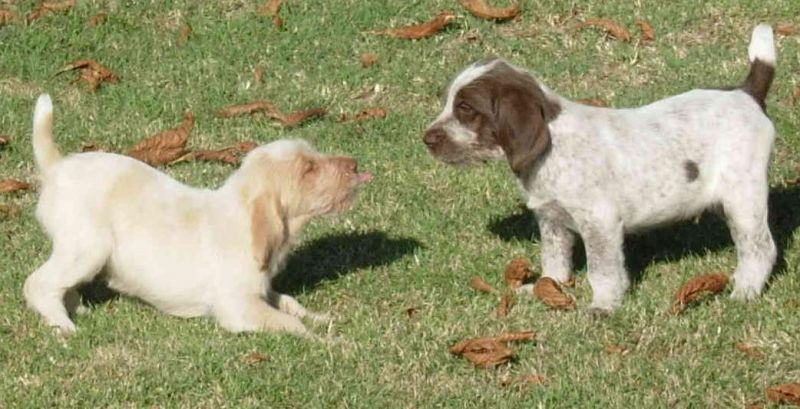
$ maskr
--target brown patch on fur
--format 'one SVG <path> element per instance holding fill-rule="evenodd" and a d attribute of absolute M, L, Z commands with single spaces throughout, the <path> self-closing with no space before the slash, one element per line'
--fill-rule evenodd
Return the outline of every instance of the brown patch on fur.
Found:
<path fill-rule="evenodd" d="M 762 110 L 766 111 L 765 100 L 775 74 L 775 68 L 771 65 L 765 63 L 756 58 L 751 64 L 749 73 L 745 80 L 739 88 L 753 97 L 756 102 L 761 106 Z"/>
<path fill-rule="evenodd" d="M 684 162 L 684 167 L 686 174 L 686 178 L 688 182 L 692 182 L 698 179 L 699 175 L 699 167 L 694 161 L 688 160 Z"/>

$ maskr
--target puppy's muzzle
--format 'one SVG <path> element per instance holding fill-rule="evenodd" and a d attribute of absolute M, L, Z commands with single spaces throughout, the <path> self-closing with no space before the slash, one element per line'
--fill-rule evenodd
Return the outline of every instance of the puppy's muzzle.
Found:
<path fill-rule="evenodd" d="M 429 150 L 434 150 L 446 137 L 446 133 L 443 128 L 438 126 L 434 126 L 427 129 L 424 135 L 423 140 Z"/>

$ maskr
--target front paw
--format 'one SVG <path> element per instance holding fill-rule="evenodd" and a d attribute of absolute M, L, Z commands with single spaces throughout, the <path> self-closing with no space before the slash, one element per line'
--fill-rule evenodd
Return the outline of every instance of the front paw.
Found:
<path fill-rule="evenodd" d="M 736 300 L 743 301 L 748 301 L 754 299 L 759 295 L 760 291 L 756 288 L 742 285 L 742 286 L 736 285 L 731 295 L 731 298 Z"/>
<path fill-rule="evenodd" d="M 332 324 L 335 320 L 332 315 L 325 313 L 321 313 L 309 312 L 304 316 L 312 322 L 316 324 L 322 324 L 327 325 Z"/>
<path fill-rule="evenodd" d="M 598 319 L 603 319 L 609 317 L 613 311 L 613 309 L 602 307 L 595 307 L 591 306 L 585 309 L 585 313 L 593 318 Z"/>

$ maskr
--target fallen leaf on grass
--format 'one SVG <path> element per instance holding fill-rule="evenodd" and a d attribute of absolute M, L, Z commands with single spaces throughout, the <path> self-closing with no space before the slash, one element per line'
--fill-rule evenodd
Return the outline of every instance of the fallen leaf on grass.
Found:
<path fill-rule="evenodd" d="M 535 284 L 533 288 L 533 293 L 535 297 L 543 302 L 544 304 L 553 309 L 564 309 L 566 310 L 575 308 L 575 303 L 573 299 L 564 293 L 558 283 L 550 277 L 541 277 Z"/>
<path fill-rule="evenodd" d="M 408 318 L 413 318 L 417 316 L 419 312 L 418 308 L 414 306 L 409 306 L 404 309 L 404 311 Z"/>
<path fill-rule="evenodd" d="M 288 114 L 284 114 L 277 110 L 268 111 L 267 114 L 272 118 L 277 120 L 282 123 L 283 126 L 288 127 L 293 127 L 298 125 L 307 120 L 318 117 L 321 117 L 327 114 L 326 110 L 322 108 L 313 108 L 294 112 Z"/>
<path fill-rule="evenodd" d="M 583 104 L 598 107 L 607 107 L 608 103 L 605 101 L 599 98 L 585 98 L 578 101 Z"/>
<path fill-rule="evenodd" d="M 766 390 L 766 395 L 767 399 L 773 402 L 783 404 L 791 404 L 800 406 L 800 383 L 791 383 L 787 384 L 771 387 Z"/>
<path fill-rule="evenodd" d="M 513 356 L 513 350 L 506 345 L 507 342 L 516 341 L 525 341 L 533 339 L 534 335 L 532 331 L 515 333 L 507 333 L 499 336 L 470 339 L 459 342 L 450 348 L 450 352 L 455 355 L 460 355 L 479 367 L 488 368 L 508 362 Z"/>
<path fill-rule="evenodd" d="M 267 17 L 271 17 L 274 26 L 279 29 L 283 27 L 283 22 L 280 16 L 280 9 L 282 4 L 282 0 L 269 0 L 259 8 L 259 13 Z"/>
<path fill-rule="evenodd" d="M 629 42 L 631 37 L 627 30 L 625 29 L 617 23 L 609 19 L 599 18 L 589 18 L 579 25 L 579 28 L 588 27 L 599 27 L 609 34 L 618 39 L 625 42 Z"/>
<path fill-rule="evenodd" d="M 224 118 L 229 118 L 253 113 L 273 111 L 276 109 L 274 105 L 267 101 L 255 101 L 250 103 L 227 106 L 218 111 L 217 116 Z"/>
<path fill-rule="evenodd" d="M 252 352 L 242 357 L 242 361 L 243 363 L 248 365 L 252 365 L 268 360 L 268 357 L 258 352 Z"/>
<path fill-rule="evenodd" d="M 220 161 L 234 165 L 238 164 L 241 156 L 256 148 L 258 145 L 253 142 L 242 142 L 231 146 L 216 150 L 198 150 L 190 152 L 173 161 L 172 163 L 178 162 L 195 160 L 214 161 Z"/>
<path fill-rule="evenodd" d="M 254 70 L 253 74 L 254 80 L 254 84 L 259 86 L 262 82 L 263 71 L 263 67 L 259 66 L 257 66 Z"/>
<path fill-rule="evenodd" d="M 67 71 L 80 70 L 80 77 L 74 81 L 82 80 L 86 83 L 88 91 L 94 91 L 104 82 L 116 83 L 118 79 L 115 73 L 98 63 L 92 60 L 84 59 L 86 60 L 79 60 L 69 64 L 57 72 L 56 75 Z"/>
<path fill-rule="evenodd" d="M 518 257 L 510 261 L 504 272 L 504 279 L 506 284 L 512 289 L 516 289 L 523 285 L 525 281 L 532 278 L 533 274 L 530 268 L 530 264 L 525 258 Z"/>
<path fill-rule="evenodd" d="M 538 385 L 546 383 L 546 379 L 543 375 L 537 374 L 530 374 L 525 376 L 524 376 L 513 379 L 507 376 L 501 379 L 500 386 L 503 388 L 513 385 L 523 386 L 526 385 Z"/>
<path fill-rule="evenodd" d="M 14 15 L 13 14 L 10 10 L 4 9 L 0 9 L 0 26 L 11 23 L 14 19 Z"/>
<path fill-rule="evenodd" d="M 108 17 L 106 13 L 101 12 L 91 17 L 87 23 L 87 26 L 91 27 L 95 27 L 103 24 L 107 21 L 107 17 Z"/>
<path fill-rule="evenodd" d="M 367 68 L 373 65 L 377 62 L 378 58 L 379 57 L 375 54 L 371 53 L 363 53 L 360 57 L 360 62 L 363 68 Z"/>
<path fill-rule="evenodd" d="M 647 22 L 643 20 L 637 20 L 636 23 L 639 27 L 642 33 L 642 42 L 651 42 L 655 40 L 655 33 L 653 27 Z"/>
<path fill-rule="evenodd" d="M 358 121 L 371 118 L 379 118 L 377 119 L 385 118 L 387 114 L 386 110 L 384 108 L 376 107 L 371 107 L 363 110 L 350 117 L 345 113 L 341 114 L 339 118 L 340 122 L 354 121 Z"/>
<path fill-rule="evenodd" d="M 11 136 L 9 135 L 0 135 L 0 147 L 3 146 L 10 144 L 11 140 Z"/>
<path fill-rule="evenodd" d="M 171 162 L 179 158 L 184 154 L 187 141 L 194 124 L 194 116 L 190 113 L 186 113 L 183 122 L 176 127 L 154 135 L 141 141 L 128 150 L 128 155 L 151 165 L 158 165 Z"/>
<path fill-rule="evenodd" d="M 420 24 L 369 32 L 373 34 L 385 35 L 398 38 L 409 39 L 419 39 L 429 37 L 437 33 L 454 19 L 455 15 L 448 11 L 440 11 L 435 17 L 435 18 L 427 22 Z"/>
<path fill-rule="evenodd" d="M 520 2 L 515 2 L 512 6 L 501 8 L 493 7 L 487 4 L 485 0 L 458 0 L 470 13 L 479 18 L 495 20 L 507 20 L 516 17 L 520 11 Z"/>
<path fill-rule="evenodd" d="M 782 35 L 786 36 L 790 36 L 798 33 L 799 30 L 794 25 L 787 23 L 781 23 L 776 25 L 775 32 Z"/>
<path fill-rule="evenodd" d="M 42 3 L 39 7 L 30 13 L 27 17 L 28 22 L 36 20 L 40 18 L 46 14 L 53 11 L 62 11 L 71 9 L 75 4 L 75 0 L 67 0 L 60 2 L 46 2 Z"/>
<path fill-rule="evenodd" d="M 749 344 L 740 342 L 735 345 L 736 349 L 741 352 L 746 354 L 752 358 L 759 360 L 765 356 L 753 346 Z"/>
<path fill-rule="evenodd" d="M 511 309 L 515 303 L 515 299 L 513 293 L 505 293 L 502 297 L 496 311 L 497 316 L 501 318 L 506 317 Z"/>
<path fill-rule="evenodd" d="M 603 350 L 608 354 L 620 354 L 618 355 L 623 356 L 628 355 L 629 351 L 626 346 L 621 345 L 611 344 L 605 344 Z"/>
<path fill-rule="evenodd" d="M 705 294 L 715 294 L 719 293 L 724 289 L 728 282 L 728 276 L 723 274 L 707 274 L 689 279 L 686 283 L 681 286 L 674 296 L 674 301 L 670 311 L 674 314 L 678 314 L 684 310 L 690 303 L 698 299 Z"/>
<path fill-rule="evenodd" d="M 27 190 L 31 188 L 31 185 L 28 183 L 16 180 L 10 179 L 0 181 L 0 194 L 3 194 L 23 190 Z"/>
<path fill-rule="evenodd" d="M 479 276 L 475 276 L 470 279 L 469 285 L 474 289 L 483 292 L 492 293 L 496 293 L 497 291 L 496 289 L 487 283 Z"/>
<path fill-rule="evenodd" d="M 191 27 L 187 24 L 184 24 L 180 27 L 178 36 L 176 42 L 177 45 L 180 46 L 184 45 L 189 39 L 191 35 L 192 31 Z"/>

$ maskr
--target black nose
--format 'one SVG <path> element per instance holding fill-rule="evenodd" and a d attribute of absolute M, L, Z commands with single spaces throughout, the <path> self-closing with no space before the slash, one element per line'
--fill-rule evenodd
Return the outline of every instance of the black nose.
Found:
<path fill-rule="evenodd" d="M 432 147 L 438 144 L 445 138 L 446 134 L 442 128 L 438 127 L 428 129 L 425 133 L 424 138 L 424 142 L 428 147 Z"/>

